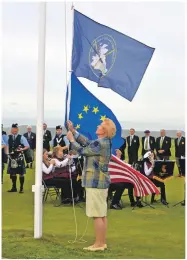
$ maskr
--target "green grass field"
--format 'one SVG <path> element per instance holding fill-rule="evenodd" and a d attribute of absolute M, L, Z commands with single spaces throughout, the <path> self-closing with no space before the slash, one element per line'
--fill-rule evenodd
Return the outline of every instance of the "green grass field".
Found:
<path fill-rule="evenodd" d="M 34 183 L 34 170 L 28 170 L 26 176 L 24 194 L 14 193 L 7 193 L 7 190 L 12 186 L 8 175 L 4 173 L 4 183 L 2 186 L 2 213 L 3 217 L 2 228 L 2 256 L 5 258 L 27 259 L 38 258 L 56 259 L 61 258 L 116 258 L 114 259 L 127 258 L 135 259 L 142 258 L 156 258 L 185 259 L 185 207 L 180 206 L 172 207 L 174 204 L 183 199 L 184 183 L 184 178 L 176 178 L 177 172 L 175 167 L 175 177 L 166 183 L 167 199 L 170 207 L 167 208 L 160 204 L 156 204 L 155 209 L 145 208 L 132 210 L 127 196 L 123 197 L 125 208 L 121 211 L 117 211 L 109 210 L 108 215 L 108 249 L 104 252 L 98 252 L 92 253 L 83 251 L 82 248 L 92 243 L 94 237 L 92 220 L 90 219 L 88 223 L 88 228 L 84 238 L 87 242 L 85 244 L 79 243 L 69 244 L 68 241 L 75 239 L 75 227 L 72 207 L 53 207 L 50 199 L 44 204 L 43 211 L 43 238 L 36 241 L 33 237 L 34 215 L 34 195 L 31 190 Z M 78 237 L 81 237 L 85 229 L 87 220 L 84 209 L 76 207 L 76 211 L 78 226 Z"/>

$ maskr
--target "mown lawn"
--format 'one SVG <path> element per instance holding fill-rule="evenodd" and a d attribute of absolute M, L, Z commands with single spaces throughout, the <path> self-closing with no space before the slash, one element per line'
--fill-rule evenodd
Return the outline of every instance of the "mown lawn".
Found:
<path fill-rule="evenodd" d="M 160 204 L 157 204 L 155 210 L 148 207 L 140 209 L 138 208 L 134 210 L 130 207 L 128 197 L 123 197 L 125 208 L 121 211 L 115 211 L 109 210 L 108 215 L 109 224 L 108 231 L 108 250 L 101 253 L 97 252 L 93 253 L 85 252 L 81 249 L 85 246 L 90 245 L 93 241 L 93 225 L 92 220 L 89 220 L 88 227 L 85 237 L 86 243 L 79 243 L 69 244 L 68 241 L 75 239 L 75 227 L 72 207 L 53 207 L 50 199 L 44 204 L 43 217 L 43 238 L 39 240 L 33 239 L 33 229 L 34 221 L 33 217 L 34 209 L 34 195 L 31 190 L 34 183 L 34 170 L 27 170 L 25 185 L 25 194 L 13 193 L 6 193 L 11 186 L 9 176 L 5 174 L 4 183 L 2 186 L 2 215 L 3 219 L 2 226 L 2 254 L 4 258 L 15 258 L 19 259 L 24 258 L 28 259 L 37 258 L 59 259 L 62 258 L 113 258 L 117 259 L 122 258 L 162 258 L 183 259 L 185 256 L 185 208 L 180 205 L 172 207 L 175 203 L 183 199 L 184 183 L 184 178 L 176 178 L 177 172 L 175 167 L 175 177 L 166 183 L 167 199 L 171 206 L 167 208 Z M 78 226 L 78 237 L 81 237 L 85 229 L 87 221 L 84 209 L 76 207 L 76 211 Z"/>

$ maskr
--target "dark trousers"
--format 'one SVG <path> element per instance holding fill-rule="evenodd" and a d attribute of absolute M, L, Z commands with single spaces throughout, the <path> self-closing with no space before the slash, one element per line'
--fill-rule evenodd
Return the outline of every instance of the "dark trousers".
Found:
<path fill-rule="evenodd" d="M 3 175 L 4 167 L 4 163 L 2 161 L 2 179 L 1 183 L 3 183 Z"/>
<path fill-rule="evenodd" d="M 34 150 L 30 149 L 26 150 L 24 154 L 25 156 L 25 160 L 27 164 L 32 163 L 34 160 Z"/>
<path fill-rule="evenodd" d="M 180 157 L 176 157 L 175 160 L 176 158 L 176 163 L 178 168 L 178 172 L 181 176 L 182 174 L 182 173 L 179 161 Z"/>
<path fill-rule="evenodd" d="M 46 180 L 45 181 L 46 186 L 55 186 L 57 188 L 61 188 L 61 199 L 65 199 L 70 198 L 70 199 L 72 198 L 72 194 L 71 187 L 70 179 L 62 178 L 54 178 Z M 77 183 L 76 179 L 72 179 L 73 195 L 74 198 L 78 197 L 77 196 Z"/>
<path fill-rule="evenodd" d="M 16 185 L 17 181 L 17 175 L 15 174 L 10 174 L 10 178 L 12 181 L 12 189 L 17 189 L 17 183 Z M 20 190 L 23 190 L 24 181 L 25 179 L 24 174 L 19 174 L 20 186 Z"/>
<path fill-rule="evenodd" d="M 128 189 L 128 193 L 130 202 L 133 203 L 135 202 L 133 194 L 133 188 L 134 188 L 133 184 L 129 183 L 114 183 L 110 184 L 110 185 L 108 194 L 110 198 L 111 196 L 113 191 L 115 191 L 114 195 L 112 199 L 112 205 L 119 204 L 119 203 L 121 199 L 121 197 L 123 193 L 126 188 Z"/>
<path fill-rule="evenodd" d="M 128 163 L 132 165 L 133 164 L 135 164 L 138 160 L 138 153 L 133 153 L 129 152 L 128 155 L 129 159 Z"/>
<path fill-rule="evenodd" d="M 48 151 L 50 151 L 50 144 L 48 143 L 44 143 L 43 145 L 44 146 L 42 147 Z"/>
<path fill-rule="evenodd" d="M 157 180 L 153 179 L 151 180 L 155 185 L 155 186 L 160 188 L 161 194 L 161 200 L 165 200 L 166 201 L 165 185 L 165 184 Z M 154 200 L 155 194 L 154 192 L 152 195 L 151 201 L 152 200 Z"/>
<path fill-rule="evenodd" d="M 82 186 L 82 183 L 80 179 L 78 182 L 77 180 L 77 183 L 76 190 L 80 200 L 84 199 L 85 197 L 85 190 Z"/>

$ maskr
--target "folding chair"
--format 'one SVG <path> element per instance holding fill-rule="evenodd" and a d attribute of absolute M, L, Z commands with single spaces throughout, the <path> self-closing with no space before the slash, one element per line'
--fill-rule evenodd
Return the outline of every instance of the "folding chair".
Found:
<path fill-rule="evenodd" d="M 44 188 L 43 197 L 43 203 L 47 201 L 48 196 L 48 194 L 54 206 L 57 207 L 61 205 L 61 194 L 59 188 L 57 188 L 54 186 L 47 186 L 44 180 L 43 181 Z"/>

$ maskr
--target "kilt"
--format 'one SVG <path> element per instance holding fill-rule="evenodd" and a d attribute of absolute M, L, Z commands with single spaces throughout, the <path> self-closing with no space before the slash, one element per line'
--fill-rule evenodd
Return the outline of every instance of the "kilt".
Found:
<path fill-rule="evenodd" d="M 13 175 L 17 174 L 24 175 L 26 172 L 24 160 L 24 157 L 22 156 L 17 157 L 13 157 L 12 159 L 11 155 L 8 162 L 7 174 Z"/>

